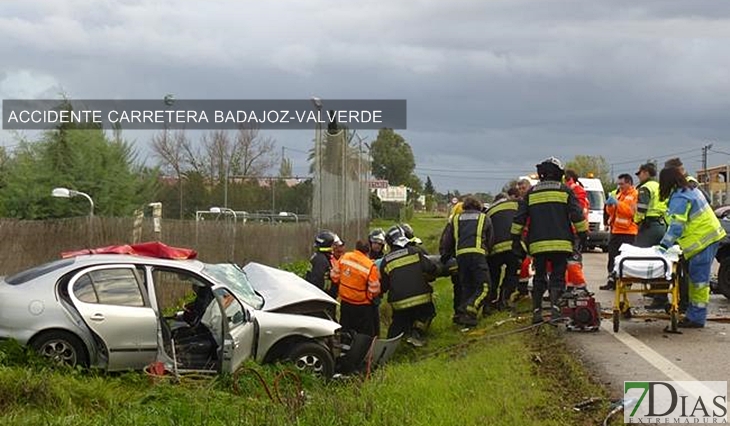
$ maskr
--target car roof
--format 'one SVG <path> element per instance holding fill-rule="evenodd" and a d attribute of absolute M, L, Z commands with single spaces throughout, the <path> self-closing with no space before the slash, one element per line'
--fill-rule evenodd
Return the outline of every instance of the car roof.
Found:
<path fill-rule="evenodd" d="M 198 272 L 202 270 L 205 264 L 198 260 L 183 259 L 183 260 L 161 258 L 145 256 L 121 254 L 90 254 L 88 255 L 80 255 L 74 257 L 74 266 L 83 266 L 86 264 L 101 264 L 128 263 L 139 263 L 162 266 L 174 266 L 181 267 Z"/>

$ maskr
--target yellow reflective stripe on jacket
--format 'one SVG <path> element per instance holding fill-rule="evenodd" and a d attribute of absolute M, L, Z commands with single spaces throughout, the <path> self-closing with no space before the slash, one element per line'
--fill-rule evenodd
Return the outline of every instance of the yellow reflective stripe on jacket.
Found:
<path fill-rule="evenodd" d="M 495 214 L 502 211 L 509 210 L 518 210 L 518 205 L 517 201 L 504 201 L 493 206 L 488 210 L 486 214 L 490 217 Z"/>
<path fill-rule="evenodd" d="M 525 226 L 525 225 L 520 224 L 516 223 L 513 222 L 511 227 L 510 232 L 513 235 L 521 235 Z"/>
<path fill-rule="evenodd" d="M 544 203 L 552 203 L 556 202 L 566 204 L 569 196 L 568 192 L 560 191 L 549 190 L 547 191 L 542 191 L 533 193 L 529 195 L 528 200 L 528 205 L 532 205 Z"/>
<path fill-rule="evenodd" d="M 647 205 L 646 217 L 654 217 L 652 218 L 660 217 L 664 217 L 667 211 L 668 207 L 668 200 L 660 201 L 659 199 L 660 197 L 659 184 L 656 180 L 652 180 L 645 183 L 644 185 L 650 191 L 651 195 L 650 201 L 648 207 Z"/>
<path fill-rule="evenodd" d="M 409 308 L 431 302 L 431 293 L 425 293 L 401 300 L 394 302 L 389 302 L 393 310 L 400 310 Z"/>
<path fill-rule="evenodd" d="M 494 245 L 491 254 L 495 254 L 500 253 L 511 250 L 512 245 L 512 241 L 504 241 Z"/>
<path fill-rule="evenodd" d="M 529 244 L 529 250 L 530 254 L 535 254 L 547 252 L 573 252 L 573 245 L 570 241 L 562 240 L 545 240 L 541 241 L 533 242 Z"/>
<path fill-rule="evenodd" d="M 408 255 L 397 259 L 387 263 L 384 269 L 387 274 L 398 268 L 419 262 L 420 260 L 418 253 L 413 253 L 415 254 Z"/>
<path fill-rule="evenodd" d="M 589 228 L 588 222 L 586 220 L 582 220 L 574 223 L 577 232 L 587 232 Z"/>

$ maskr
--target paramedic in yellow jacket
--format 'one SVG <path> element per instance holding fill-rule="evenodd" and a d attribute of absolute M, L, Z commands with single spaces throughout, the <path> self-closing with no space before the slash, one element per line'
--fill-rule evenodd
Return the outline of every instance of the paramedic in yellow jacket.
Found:
<path fill-rule="evenodd" d="M 669 226 L 659 245 L 663 251 L 676 244 L 680 246 L 688 263 L 689 287 L 689 304 L 685 316 L 677 325 L 688 328 L 701 328 L 705 326 L 710 293 L 709 281 L 712 263 L 718 249 L 719 241 L 727 234 L 701 192 L 696 188 L 692 188 L 678 167 L 664 168 L 660 173 L 660 200 L 668 200 L 668 216 Z"/>

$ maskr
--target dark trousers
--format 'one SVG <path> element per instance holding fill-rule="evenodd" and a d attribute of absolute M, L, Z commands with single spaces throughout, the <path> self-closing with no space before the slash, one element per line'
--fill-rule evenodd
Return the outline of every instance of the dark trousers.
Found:
<path fill-rule="evenodd" d="M 436 314 L 434 303 L 430 302 L 428 303 L 400 310 L 393 310 L 391 324 L 389 328 L 387 338 L 392 338 L 397 336 L 402 333 L 406 336 L 410 335 L 414 328 L 424 333 L 432 321 Z"/>
<path fill-rule="evenodd" d="M 461 304 L 461 285 L 459 281 L 459 277 L 458 273 L 451 275 L 451 280 L 453 288 L 453 304 L 454 316 L 458 315 L 461 312 L 459 311 Z"/>
<path fill-rule="evenodd" d="M 489 270 L 486 256 L 478 253 L 465 253 L 457 256 L 458 271 L 461 288 L 461 302 L 459 306 L 459 312 L 476 315 L 479 307 L 486 299 L 488 295 L 490 281 Z"/>
<path fill-rule="evenodd" d="M 503 305 L 517 288 L 520 273 L 521 261 L 513 252 L 509 251 L 495 254 L 488 257 L 488 264 L 491 280 L 489 291 L 489 296 L 490 302 L 496 302 Z M 504 266 L 504 274 L 501 273 Z"/>
<path fill-rule="evenodd" d="M 616 256 L 619 254 L 619 250 L 622 244 L 634 244 L 636 236 L 631 234 L 611 234 L 608 245 L 608 255 L 607 272 L 610 277 L 614 269 Z"/>
<path fill-rule="evenodd" d="M 542 253 L 533 255 L 533 263 L 535 271 L 535 275 L 533 278 L 533 297 L 537 294 L 540 298 L 548 288 L 551 290 L 555 289 L 561 291 L 565 289 L 565 279 L 568 259 L 572 253 L 556 252 Z M 547 267 L 548 260 L 551 264 L 551 272 L 548 280 Z"/>
<path fill-rule="evenodd" d="M 340 307 L 340 323 L 342 326 L 343 330 L 352 330 L 358 333 L 376 337 L 375 322 L 374 317 L 378 315 L 377 307 L 371 304 L 363 305 L 355 305 L 342 301 Z"/>

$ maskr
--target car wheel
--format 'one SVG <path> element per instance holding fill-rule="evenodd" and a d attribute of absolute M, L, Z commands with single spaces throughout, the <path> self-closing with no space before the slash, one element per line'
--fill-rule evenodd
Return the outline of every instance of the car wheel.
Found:
<path fill-rule="evenodd" d="M 297 370 L 313 373 L 322 377 L 329 378 L 334 375 L 334 361 L 332 356 L 328 350 L 323 346 L 314 342 L 305 342 L 297 345 L 291 350 L 288 357 L 294 365 Z"/>
<path fill-rule="evenodd" d="M 73 367 L 79 365 L 83 367 L 88 367 L 89 362 L 87 353 L 80 339 L 71 333 L 62 331 L 49 331 L 41 334 L 34 338 L 30 346 L 42 356 L 48 358 L 54 363 L 66 365 Z"/>
<path fill-rule="evenodd" d="M 718 280 L 718 292 L 722 294 L 727 298 L 730 299 L 730 257 L 724 259 L 720 264 L 717 280 Z"/>

